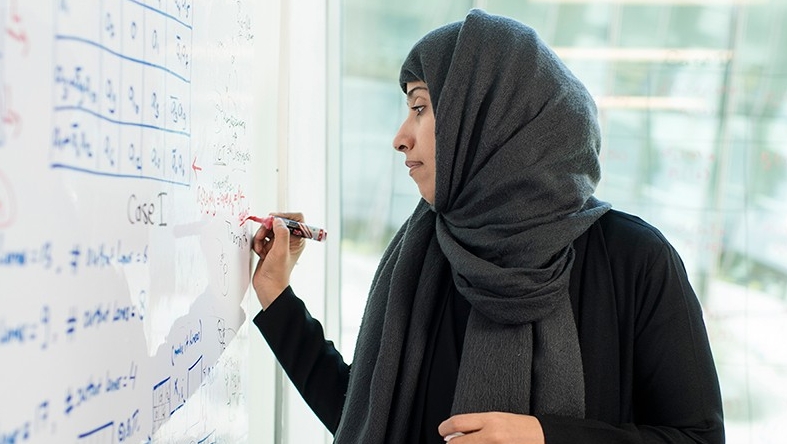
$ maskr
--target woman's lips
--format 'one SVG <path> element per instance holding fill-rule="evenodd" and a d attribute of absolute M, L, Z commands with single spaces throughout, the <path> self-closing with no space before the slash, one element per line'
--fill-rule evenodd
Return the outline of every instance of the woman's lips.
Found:
<path fill-rule="evenodd" d="M 405 164 L 408 169 L 409 167 L 410 173 L 411 175 L 413 171 L 413 170 L 422 165 L 424 164 L 422 162 L 412 161 L 406 161 Z"/>

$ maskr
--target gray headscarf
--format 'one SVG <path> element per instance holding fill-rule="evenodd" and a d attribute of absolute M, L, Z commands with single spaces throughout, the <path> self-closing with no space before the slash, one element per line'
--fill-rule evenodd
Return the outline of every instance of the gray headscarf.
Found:
<path fill-rule="evenodd" d="M 568 292 L 570 271 L 573 260 L 572 242 L 610 207 L 592 196 L 600 177 L 599 159 L 600 137 L 595 105 L 588 92 L 530 27 L 513 20 L 472 9 L 464 21 L 446 25 L 426 35 L 413 48 L 402 67 L 400 83 L 423 79 L 428 86 L 436 120 L 436 187 L 433 207 L 422 200 L 391 242 L 380 263 L 373 282 L 359 334 L 342 418 L 336 436 L 336 443 L 405 443 L 436 297 L 449 283 L 441 280 L 448 267 L 459 292 L 471 304 L 452 413 L 499 411 L 584 417 L 584 384 L 580 350 Z"/>

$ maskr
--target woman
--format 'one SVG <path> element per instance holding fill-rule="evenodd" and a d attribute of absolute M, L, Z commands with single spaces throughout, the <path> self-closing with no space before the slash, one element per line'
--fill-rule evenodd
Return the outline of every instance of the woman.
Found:
<path fill-rule="evenodd" d="M 400 79 L 410 110 L 394 140 L 423 199 L 390 243 L 375 275 L 359 333 L 352 372 L 289 286 L 289 275 L 304 246 L 280 224 L 255 234 L 254 250 L 261 256 L 252 282 L 264 309 L 254 320 L 301 394 L 340 443 L 383 443 L 442 442 L 445 437 L 455 444 L 494 443 L 724 442 L 722 411 L 718 382 L 699 304 L 676 252 L 656 229 L 636 217 L 621 213 L 592 196 L 600 175 L 598 156 L 600 142 L 595 105 L 586 90 L 528 26 L 473 9 L 463 21 L 433 30 L 414 46 L 402 67 Z M 284 215 L 301 220 L 301 214 Z"/>

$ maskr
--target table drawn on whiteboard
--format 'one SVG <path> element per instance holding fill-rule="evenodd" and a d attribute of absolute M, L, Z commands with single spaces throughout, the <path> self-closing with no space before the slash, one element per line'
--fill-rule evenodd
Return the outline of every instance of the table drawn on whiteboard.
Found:
<path fill-rule="evenodd" d="M 154 433 L 178 410 L 183 407 L 189 395 L 195 391 L 202 385 L 204 372 L 203 363 L 203 356 L 200 355 L 188 368 L 184 377 L 170 376 L 158 382 L 153 386 L 152 391 L 153 431 Z"/>
<path fill-rule="evenodd" d="M 54 81 L 55 87 L 53 133 L 50 168 L 103 176 L 151 180 L 189 187 L 192 179 L 188 161 L 191 157 L 191 128 L 189 112 L 191 108 L 191 47 L 192 31 L 190 2 L 182 1 L 175 14 L 136 2 L 123 3 L 122 14 L 120 4 L 114 9 L 108 5 L 104 8 L 100 33 L 96 37 L 78 25 L 80 18 L 69 3 L 61 4 L 56 20 Z M 140 19 L 131 19 L 127 26 L 120 24 L 120 16 L 135 13 Z M 135 4 L 138 10 L 129 12 Z"/>
<path fill-rule="evenodd" d="M 59 0 L 42 5 L 16 0 L 0 0 L 0 243 L 0 281 L 11 282 L 0 312 L 0 361 L 23 359 L 25 366 L 9 366 L 11 378 L 0 392 L 9 389 L 15 403 L 0 411 L 0 443 L 43 442 L 113 443 L 160 442 L 212 442 L 245 429 L 245 359 L 233 338 L 245 328 L 240 291 L 248 287 L 247 257 L 250 232 L 229 222 L 248 212 L 248 180 L 244 173 L 252 161 L 254 134 L 245 126 L 257 109 L 248 74 L 254 66 L 251 23 L 245 1 L 231 2 L 229 9 L 210 1 L 194 11 L 191 0 Z M 204 426 L 182 425 L 193 406 Z M 228 413 L 218 429 L 215 406 Z M 244 17 L 245 27 L 234 29 L 234 18 Z M 16 391 L 17 372 L 28 383 Z M 214 44 L 233 41 L 214 53 Z M 29 100 L 34 92 L 42 100 Z M 29 303 L 13 305 L 21 298 Z"/>

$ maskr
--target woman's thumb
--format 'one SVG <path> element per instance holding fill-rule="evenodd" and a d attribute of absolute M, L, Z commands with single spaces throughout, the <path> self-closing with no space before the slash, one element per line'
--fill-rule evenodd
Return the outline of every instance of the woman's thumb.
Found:
<path fill-rule="evenodd" d="M 273 249 L 288 249 L 289 243 L 290 232 L 285 223 L 282 219 L 278 217 L 274 217 L 273 220 L 272 227 L 274 234 L 274 242 Z"/>

